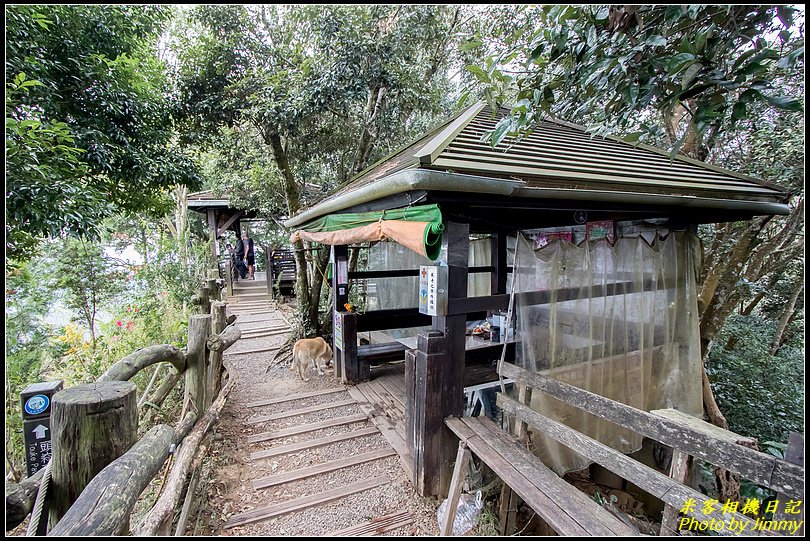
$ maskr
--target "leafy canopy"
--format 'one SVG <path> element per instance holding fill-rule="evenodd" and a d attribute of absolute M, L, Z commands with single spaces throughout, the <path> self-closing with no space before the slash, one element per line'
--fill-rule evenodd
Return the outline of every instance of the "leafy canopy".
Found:
<path fill-rule="evenodd" d="M 492 101 L 514 100 L 513 115 L 497 127 L 491 138 L 494 145 L 510 134 L 520 133 L 543 115 L 555 115 L 580 122 L 586 117 L 596 132 L 603 133 L 612 129 L 637 130 L 627 137 L 628 141 L 654 140 L 668 135 L 675 153 L 684 143 L 691 132 L 708 137 L 750 115 L 750 105 L 762 101 L 775 108 L 801 111 L 801 100 L 785 93 L 772 82 L 774 70 L 787 70 L 803 63 L 804 38 L 794 21 L 797 9 L 788 6 L 706 5 L 573 6 L 557 5 L 534 8 L 535 30 L 515 36 L 518 45 L 487 61 L 485 67 L 467 66 L 486 86 L 485 95 Z M 676 124 L 676 137 L 661 132 L 657 121 L 658 112 L 663 116 L 665 125 Z M 678 119 L 678 107 L 683 107 L 687 113 Z"/>
<path fill-rule="evenodd" d="M 193 165 L 174 144 L 162 66 L 156 55 L 156 41 L 171 11 L 163 6 L 33 6 L 19 5 L 6 8 L 6 114 L 7 246 L 12 259 L 29 257 L 36 238 L 63 234 L 94 235 L 101 219 L 115 211 L 135 211 L 163 205 L 163 189 L 176 183 L 193 185 L 198 182 Z"/>

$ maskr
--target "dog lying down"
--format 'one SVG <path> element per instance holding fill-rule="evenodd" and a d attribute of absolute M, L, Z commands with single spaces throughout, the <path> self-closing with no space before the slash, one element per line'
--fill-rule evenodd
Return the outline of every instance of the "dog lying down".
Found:
<path fill-rule="evenodd" d="M 319 376 L 324 374 L 324 369 L 331 364 L 333 356 L 332 347 L 321 337 L 298 340 L 293 347 L 292 362 L 290 369 L 297 372 L 303 381 L 309 381 L 309 375 L 310 367 L 314 366 Z"/>

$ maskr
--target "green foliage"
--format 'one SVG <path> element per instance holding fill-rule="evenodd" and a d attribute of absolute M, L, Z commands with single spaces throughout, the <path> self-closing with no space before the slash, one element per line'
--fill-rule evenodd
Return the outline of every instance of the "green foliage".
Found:
<path fill-rule="evenodd" d="M 48 341 L 51 330 L 42 320 L 54 298 L 48 267 L 41 259 L 22 264 L 6 275 L 6 289 L 5 294 L 6 312 L 5 361 L 6 402 L 5 407 L 6 429 L 6 478 L 19 479 L 24 471 L 22 443 L 21 414 L 19 394 L 28 384 L 38 381 L 43 362 L 57 353 Z"/>
<path fill-rule="evenodd" d="M 45 236 L 58 237 L 62 233 L 95 236 L 101 219 L 117 210 L 138 210 L 161 205 L 161 191 L 175 183 L 194 184 L 198 182 L 192 162 L 173 145 L 173 127 L 164 90 L 163 68 L 156 56 L 156 41 L 171 10 L 162 6 L 18 5 L 6 8 L 6 110 L 8 251 L 12 259 L 31 258 L 34 239 Z"/>
<path fill-rule="evenodd" d="M 175 80 L 178 94 L 178 116 L 185 119 L 185 138 L 198 143 L 213 142 L 216 150 L 207 155 L 208 174 L 217 189 L 228 188 L 231 196 L 264 212 L 287 212 L 288 197 L 277 157 L 268 148 L 273 134 L 281 136 L 292 176 L 298 180 L 302 205 L 318 201 L 324 194 L 428 124 L 439 114 L 445 116 L 451 103 L 443 97 L 449 83 L 445 63 L 454 10 L 433 6 L 259 6 L 202 6 L 191 11 L 186 31 L 178 31 L 173 46 L 178 57 Z"/>
<path fill-rule="evenodd" d="M 707 360 L 707 371 L 719 406 L 726 416 L 731 430 L 743 435 L 755 437 L 761 442 L 786 442 L 790 431 L 803 432 L 804 420 L 804 387 L 803 382 L 804 366 L 801 333 L 793 343 L 783 345 L 774 356 L 770 354 L 775 324 L 759 315 L 744 316 L 734 315 L 729 318 L 718 336 Z M 736 337 L 729 349 L 727 345 L 731 336 Z"/>
<path fill-rule="evenodd" d="M 677 134 L 668 134 L 673 152 L 679 151 L 689 133 L 713 137 L 721 130 L 751 116 L 751 107 L 759 102 L 778 109 L 801 111 L 801 99 L 786 93 L 773 82 L 775 74 L 803 66 L 804 36 L 793 20 L 797 9 L 785 6 L 699 5 L 582 6 L 558 5 L 532 9 L 537 21 L 533 33 L 516 30 L 517 46 L 499 56 L 487 58 L 486 65 L 473 71 L 486 86 L 486 95 L 494 102 L 513 101 L 512 117 L 503 121 L 491 139 L 494 146 L 509 134 L 521 133 L 544 114 L 580 121 L 585 117 L 598 134 L 617 129 L 635 130 L 631 140 L 662 140 L 664 135 L 653 119 L 660 112 L 671 125 L 675 108 L 682 105 L 687 112 Z"/>
<path fill-rule="evenodd" d="M 123 289 L 124 272 L 113 266 L 113 262 L 105 256 L 100 245 L 88 241 L 69 239 L 62 243 L 55 261 L 56 281 L 57 286 L 66 292 L 65 303 L 68 307 L 78 313 L 79 317 L 89 330 L 95 348 L 95 325 L 96 317 L 102 304 L 112 301 Z"/>

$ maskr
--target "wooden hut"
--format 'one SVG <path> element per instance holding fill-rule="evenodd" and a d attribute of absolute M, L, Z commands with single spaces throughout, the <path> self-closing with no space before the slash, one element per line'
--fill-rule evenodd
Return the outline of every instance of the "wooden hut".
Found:
<path fill-rule="evenodd" d="M 597 228 L 611 240 L 634 228 L 655 227 L 695 232 L 698 224 L 746 220 L 756 215 L 788 215 L 785 192 L 775 185 L 681 156 L 671 159 L 666 152 L 644 145 L 631 145 L 614 138 L 593 137 L 579 126 L 556 120 L 541 121 L 530 134 L 516 141 L 508 139 L 495 148 L 480 140 L 508 110 L 493 111 L 479 102 L 363 171 L 324 200 L 287 220 L 284 225 L 295 231 L 294 237 L 333 245 L 334 335 L 337 375 L 348 384 L 369 380 L 373 364 L 405 358 L 403 459 L 421 495 L 445 494 L 458 441 L 445 426 L 445 418 L 463 415 L 465 376 L 505 355 L 507 361 L 515 358 L 516 343 L 507 339 L 471 348 L 466 325 L 510 308 L 508 245 L 518 230 L 535 229 L 539 245 L 561 237 L 573 244 L 591 241 Z M 347 312 L 344 307 L 352 280 L 423 275 L 432 273 L 431 293 L 438 296 L 430 307 L 381 309 L 360 314 Z M 348 244 L 384 239 L 394 239 L 437 261 L 432 267 L 368 271 L 348 269 Z M 605 297 L 615 294 L 616 282 L 582 289 L 562 288 L 520 294 L 530 303 L 543 304 L 555 298 Z M 429 325 L 417 340 L 358 345 L 357 333 Z M 488 236 L 492 254 L 487 264 L 469 264 L 470 237 Z M 468 297 L 468 275 L 488 275 L 490 287 L 487 295 Z M 692 350 L 688 357 L 691 385 L 701 359 Z M 694 323 L 676 331 L 696 338 L 700 331 Z M 678 270 L 677 280 L 688 280 L 685 272 Z M 683 307 L 696 312 L 696 305 Z"/>

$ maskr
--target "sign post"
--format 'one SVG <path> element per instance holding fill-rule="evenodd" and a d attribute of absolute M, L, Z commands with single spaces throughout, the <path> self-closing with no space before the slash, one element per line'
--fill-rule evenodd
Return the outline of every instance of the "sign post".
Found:
<path fill-rule="evenodd" d="M 51 433 L 50 420 L 52 396 L 62 388 L 64 383 L 60 380 L 57 381 L 31 384 L 22 391 L 21 396 L 24 438 L 27 469 L 27 475 L 31 477 L 46 466 L 51 457 Z"/>

